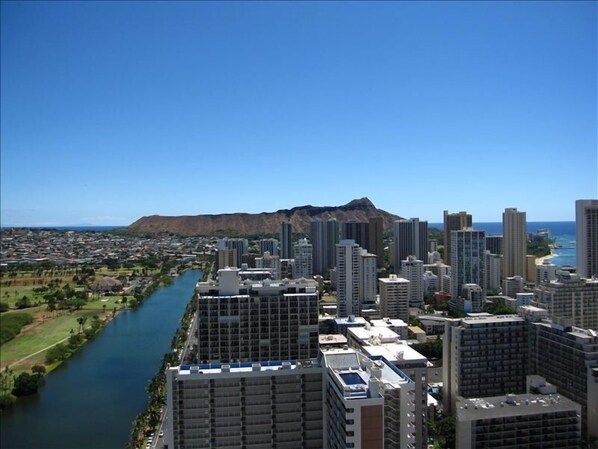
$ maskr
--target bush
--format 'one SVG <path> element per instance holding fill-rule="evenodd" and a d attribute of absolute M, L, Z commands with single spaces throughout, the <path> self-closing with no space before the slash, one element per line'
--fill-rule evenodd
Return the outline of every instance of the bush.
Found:
<path fill-rule="evenodd" d="M 32 305 L 31 301 L 27 296 L 23 296 L 22 298 L 16 301 L 15 305 L 17 309 L 22 309 L 32 307 Z"/>
<path fill-rule="evenodd" d="M 11 340 L 16 337 L 20 331 L 22 327 L 33 322 L 33 318 L 31 314 L 27 313 L 15 313 L 3 315 L 0 321 L 0 345 Z"/>
<path fill-rule="evenodd" d="M 16 397 L 31 395 L 36 393 L 39 385 L 39 381 L 38 376 L 32 375 L 26 372 L 22 372 L 15 380 L 14 387 L 12 392 Z"/>
<path fill-rule="evenodd" d="M 10 407 L 15 404 L 16 400 L 16 398 L 13 394 L 9 393 L 0 393 L 0 410 L 6 409 L 6 408 Z"/>
<path fill-rule="evenodd" d="M 0 302 L 0 313 L 5 312 L 9 310 L 9 304 L 5 302 Z"/>

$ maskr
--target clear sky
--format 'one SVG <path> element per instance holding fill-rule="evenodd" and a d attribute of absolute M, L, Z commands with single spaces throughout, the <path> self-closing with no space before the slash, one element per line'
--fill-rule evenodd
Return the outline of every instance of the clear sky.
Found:
<path fill-rule="evenodd" d="M 475 221 L 500 221 L 505 206 L 527 211 L 527 221 L 574 220 L 574 199 L 598 197 L 597 99 L 597 2 L 502 2 L 283 2 L 212 3 L 204 2 L 1 2 L 1 225 L 129 224 L 143 215 L 191 215 L 209 213 L 270 211 L 302 205 L 340 205 L 367 195 L 378 208 L 403 216 L 441 222 L 443 210 L 471 212 Z"/>

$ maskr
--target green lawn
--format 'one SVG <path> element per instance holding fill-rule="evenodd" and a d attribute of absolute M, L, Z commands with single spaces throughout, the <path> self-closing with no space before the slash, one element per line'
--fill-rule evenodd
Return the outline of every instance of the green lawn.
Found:
<path fill-rule="evenodd" d="M 29 355 L 69 337 L 71 328 L 76 332 L 80 329 L 76 318 L 87 317 L 86 328 L 89 326 L 94 315 L 98 315 L 101 319 L 111 316 L 113 308 L 121 309 L 120 297 L 111 297 L 105 302 L 98 300 L 86 304 L 82 310 L 73 312 L 61 311 L 49 312 L 45 310 L 45 306 L 27 309 L 28 312 L 32 312 L 38 318 L 33 324 L 28 326 L 14 339 L 2 345 L 0 352 L 0 364 L 3 368 L 6 364 L 11 364 Z M 43 363 L 45 351 L 22 362 L 23 366 L 28 367 L 38 363 Z M 106 304 L 106 313 L 103 313 L 103 304 Z"/>

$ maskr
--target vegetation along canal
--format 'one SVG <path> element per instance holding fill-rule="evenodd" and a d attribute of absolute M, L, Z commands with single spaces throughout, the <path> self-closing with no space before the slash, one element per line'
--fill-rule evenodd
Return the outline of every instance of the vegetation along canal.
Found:
<path fill-rule="evenodd" d="M 148 399 L 146 387 L 160 365 L 164 354 L 170 351 L 171 342 L 201 274 L 201 270 L 190 270 L 174 279 L 173 284 L 157 289 L 137 310 L 127 310 L 113 320 L 93 339 L 55 371 L 46 376 L 45 384 L 37 395 L 23 399 L 11 410 L 7 410 L 0 415 L 0 445 L 3 449 L 24 448 L 32 449 L 47 448 L 100 449 L 123 448 L 127 445 L 132 422 L 139 413 L 144 410 Z"/>

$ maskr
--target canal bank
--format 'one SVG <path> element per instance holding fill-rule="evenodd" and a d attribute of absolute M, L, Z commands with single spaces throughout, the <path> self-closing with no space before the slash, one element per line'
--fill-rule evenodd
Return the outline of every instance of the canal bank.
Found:
<path fill-rule="evenodd" d="M 161 287 L 148 297 L 138 309 L 125 311 L 108 324 L 103 331 L 54 372 L 46 377 L 46 383 L 38 395 L 20 400 L 18 407 L 0 414 L 0 442 L 3 449 L 22 448 L 81 448 L 100 449 L 123 448 L 127 445 L 132 419 L 145 408 L 147 401 L 146 386 L 160 365 L 164 354 L 169 351 L 172 338 L 178 327 L 186 306 L 192 297 L 195 285 L 201 275 L 200 270 L 190 270 L 177 277 L 171 285 Z"/>

